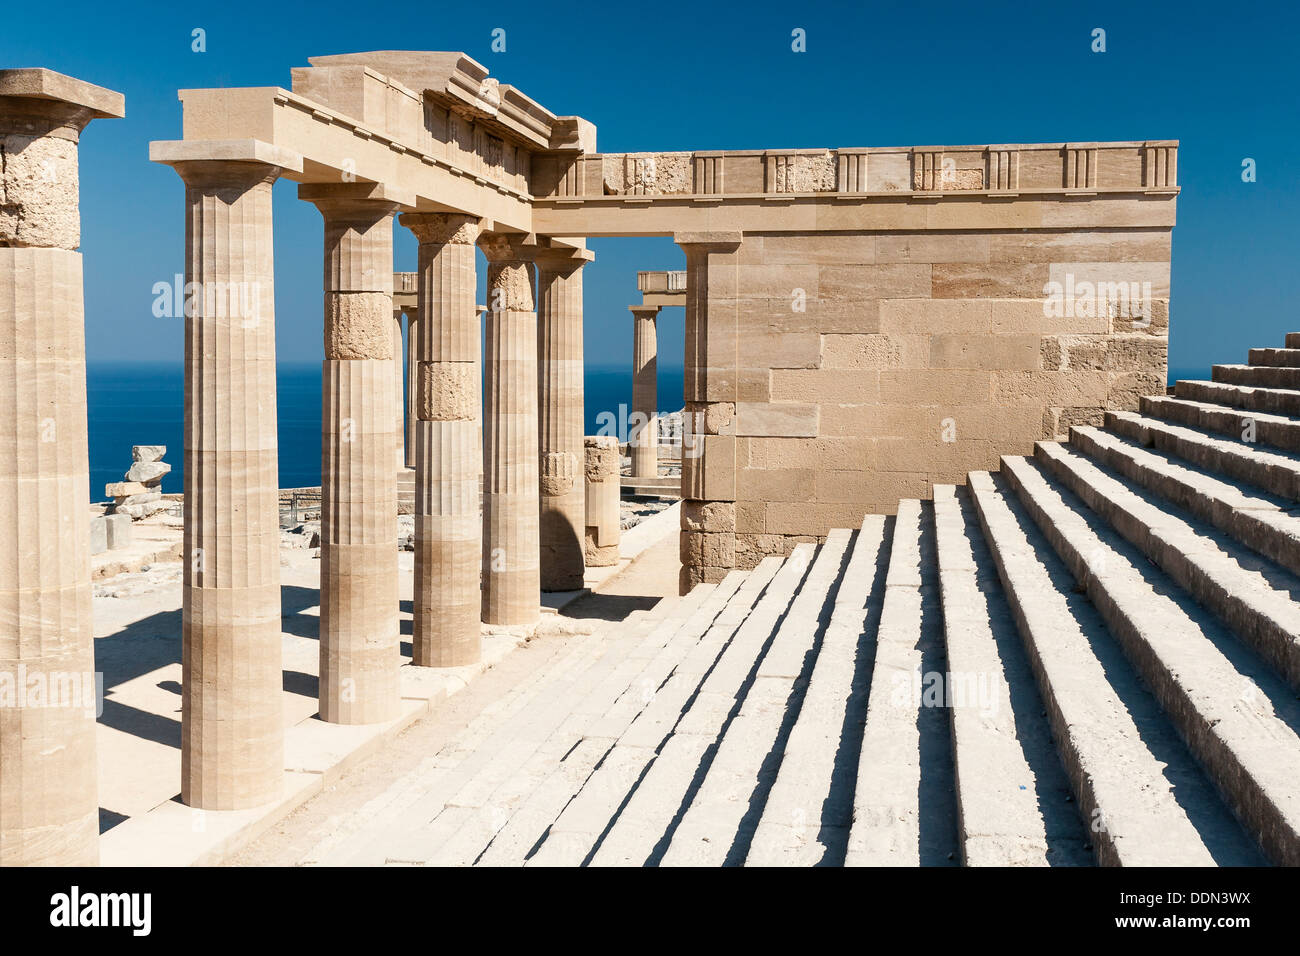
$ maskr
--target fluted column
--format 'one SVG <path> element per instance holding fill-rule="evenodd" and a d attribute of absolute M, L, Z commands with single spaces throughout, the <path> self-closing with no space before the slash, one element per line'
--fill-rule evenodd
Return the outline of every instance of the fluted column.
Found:
<path fill-rule="evenodd" d="M 584 395 L 582 266 L 592 258 L 590 253 L 575 255 L 573 249 L 535 252 L 538 287 L 538 322 L 539 508 L 540 578 L 542 591 L 563 591 L 583 588 L 585 566 L 584 555 L 585 489 L 583 455 Z"/>
<path fill-rule="evenodd" d="M 391 272 L 390 274 L 390 308 L 392 336 L 391 361 L 395 387 L 395 400 L 393 408 L 395 427 L 395 469 L 401 471 L 405 466 L 405 408 L 404 393 L 405 363 L 403 351 L 402 313 L 391 311 Z"/>
<path fill-rule="evenodd" d="M 416 337 L 417 363 L 415 570 L 413 639 L 413 663 L 422 666 L 454 666 L 474 663 L 481 659 L 480 618 L 480 572 L 482 529 L 478 496 L 482 449 L 479 439 L 479 322 L 476 309 L 475 243 L 479 232 L 478 220 L 460 214 L 404 214 L 399 221 L 419 239 L 419 318 Z"/>
<path fill-rule="evenodd" d="M 418 351 L 417 347 L 419 320 L 417 310 L 405 310 L 404 315 L 406 320 L 407 334 L 406 371 L 404 389 L 405 431 L 405 455 L 404 466 L 409 469 L 415 468 L 416 425 L 417 417 Z"/>
<path fill-rule="evenodd" d="M 11 151 L 0 184 L 0 466 L 0 865 L 86 866 L 98 863 L 98 815 L 96 745 L 96 693 L 91 604 L 85 357 L 78 190 L 78 144 L 81 131 L 94 118 L 124 115 L 122 95 L 45 70 L 0 70 L 0 145 Z"/>
<path fill-rule="evenodd" d="M 186 281 L 193 294 L 185 333 L 184 524 L 182 731 L 182 801 L 206 809 L 241 809 L 270 802 L 280 795 L 284 767 L 280 603 L 272 204 L 272 186 L 282 167 L 264 162 L 196 159 L 172 163 L 186 183 Z"/>
<path fill-rule="evenodd" d="M 540 615 L 539 512 L 537 384 L 537 317 L 534 308 L 533 267 L 521 236 L 489 232 L 479 241 L 488 261 L 488 295 L 485 346 L 484 406 L 483 573 L 482 621 L 490 624 L 527 625 L 534 623 Z"/>
<path fill-rule="evenodd" d="M 657 323 L 658 307 L 630 306 L 634 319 L 633 354 L 633 384 L 632 411 L 637 425 L 629 431 L 629 452 L 631 459 L 631 474 L 636 477 L 658 477 L 657 364 Z"/>
<path fill-rule="evenodd" d="M 375 723 L 396 718 L 400 710 L 396 475 L 393 465 L 394 447 L 401 447 L 393 409 L 401 409 L 393 375 L 395 347 L 400 355 L 400 331 L 393 337 L 392 272 L 394 203 L 372 197 L 376 187 L 346 184 L 300 187 L 300 197 L 316 204 L 324 219 L 324 353 L 322 384 L 322 468 L 319 703 L 322 720 L 347 724 Z"/>

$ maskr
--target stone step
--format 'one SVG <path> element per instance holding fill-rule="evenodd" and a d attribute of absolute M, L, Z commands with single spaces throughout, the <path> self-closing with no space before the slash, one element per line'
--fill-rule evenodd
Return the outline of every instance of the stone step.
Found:
<path fill-rule="evenodd" d="M 1142 445 L 1175 455 L 1207 471 L 1249 483 L 1270 493 L 1289 499 L 1300 500 L 1300 462 L 1292 456 L 1215 437 L 1199 430 L 1166 422 L 1137 413 L 1122 411 L 1105 412 L 1106 429 Z"/>
<path fill-rule="evenodd" d="M 584 705 L 581 709 L 589 719 L 581 728 L 582 740 L 520 806 L 495 836 L 478 861 L 480 865 L 522 865 L 533 850 L 541 846 L 555 821 L 600 768 L 604 766 L 615 740 L 607 731 L 598 734 L 594 725 L 603 720 L 608 726 L 607 709 Z M 782 561 L 772 557 L 751 572 L 737 572 L 728 576 L 715 600 L 695 614 L 675 637 L 642 670 L 657 669 L 656 676 L 648 684 L 635 680 L 637 695 L 644 700 L 644 707 L 652 706 L 658 695 L 652 686 L 666 663 L 670 676 L 681 668 L 682 662 L 699 653 L 715 630 L 741 620 L 761 595 Z"/>
<path fill-rule="evenodd" d="M 1284 865 L 1300 864 L 1300 705 L 1293 691 L 1207 612 L 1194 603 L 1069 491 L 1054 486 L 1040 468 L 1025 458 L 1003 458 L 1003 472 L 1054 549 L 1103 618 L 1130 663 L 1224 799 L 1270 859 Z M 1107 826 L 1113 826 L 1113 814 L 1104 813 Z"/>
<path fill-rule="evenodd" d="M 341 845 L 321 862 L 333 865 L 372 865 L 394 859 L 418 862 L 424 849 L 414 845 L 412 834 L 429 825 L 445 810 L 450 801 L 505 750 L 520 756 L 520 741 L 528 741 L 539 710 L 550 708 L 556 699 L 573 699 L 571 690 L 612 670 L 642 641 L 653 641 L 660 630 L 674 626 L 674 615 L 688 613 L 693 605 L 707 598 L 714 585 L 693 589 L 664 620 L 645 613 L 633 628 L 625 631 L 616 625 L 601 628 L 529 676 L 520 686 L 484 709 L 440 751 L 433 756 L 425 773 L 411 785 L 407 796 L 394 802 L 384 814 L 371 819 L 355 840 Z"/>
<path fill-rule="evenodd" d="M 771 637 L 806 574 L 814 549 L 811 544 L 800 544 L 787 556 L 754 606 L 715 624 L 701 642 L 700 654 L 683 664 L 623 733 L 611 752 L 610 768 L 600 767 L 551 827 L 546 841 L 529 861 L 529 865 L 577 865 L 602 848 L 604 834 L 619 850 L 601 858 L 601 863 L 643 864 L 659 846 L 683 805 L 683 790 L 676 790 L 663 779 L 666 774 L 679 783 L 687 771 L 687 762 L 672 757 L 680 748 L 667 746 L 672 738 L 685 733 L 715 744 L 742 680 L 760 650 Z M 635 858 L 644 847 L 646 854 Z"/>
<path fill-rule="evenodd" d="M 353 812 L 335 821 L 331 830 L 300 858 L 299 865 L 318 865 L 332 859 L 347 858 L 366 845 L 367 838 L 357 835 L 377 821 L 394 818 L 403 808 L 418 797 L 422 779 L 437 772 L 436 754 L 425 757 L 417 767 Z M 573 656 L 577 651 L 578 641 L 570 641 L 567 645 L 541 646 L 535 652 L 549 657 L 542 667 L 551 668 L 560 659 Z M 461 733 L 475 728 L 488 718 L 481 711 L 469 722 L 461 726 Z M 538 671 L 534 670 L 522 684 L 531 682 Z M 349 840 L 353 841 L 351 849 L 340 849 Z M 520 691 L 517 685 L 510 693 Z"/>
<path fill-rule="evenodd" d="M 1198 380 L 1181 380 L 1175 383 L 1175 395 L 1179 398 L 1283 416 L 1300 417 L 1300 390 L 1292 389 L 1256 387 Z"/>
<path fill-rule="evenodd" d="M 1140 410 L 1147 415 L 1232 437 L 1249 446 L 1261 444 L 1288 451 L 1300 451 L 1300 422 L 1287 417 L 1258 412 L 1246 412 L 1218 405 L 1160 396 L 1143 396 L 1140 400 Z"/>
<path fill-rule="evenodd" d="M 702 736 L 672 736 L 672 732 L 699 693 L 701 683 L 712 670 L 718 658 L 755 603 L 751 600 L 747 606 L 738 605 L 734 612 L 722 617 L 698 647 L 675 668 L 671 678 L 658 689 L 649 705 L 624 727 L 617 746 L 623 750 L 651 755 L 645 777 L 628 798 L 591 858 L 592 865 L 640 866 L 668 846 L 665 836 L 680 807 L 680 795 L 689 791 L 704 751 L 715 742 Z M 770 561 L 780 567 L 783 559 L 774 557 L 762 561 L 759 569 L 766 569 Z M 673 799 L 660 799 L 665 793 Z"/>
<path fill-rule="evenodd" d="M 1300 368 L 1227 364 L 1212 366 L 1211 373 L 1212 381 L 1228 384 L 1269 388 L 1300 389 Z"/>
<path fill-rule="evenodd" d="M 760 650 L 737 691 L 731 713 L 721 729 L 718 747 L 709 762 L 703 779 L 675 831 L 660 864 L 667 866 L 743 865 L 770 789 L 776 777 L 784 747 L 798 714 L 824 631 L 828 625 L 854 535 L 846 529 L 832 529 L 768 645 Z"/>
<path fill-rule="evenodd" d="M 949 719 L 941 697 L 935 705 L 922 692 L 930 679 L 947 671 L 937 573 L 932 505 L 914 500 L 900 500 L 894 528 L 855 787 L 853 820 L 845 860 L 846 865 L 952 865 L 958 863 L 958 844 Z"/>
<path fill-rule="evenodd" d="M 1072 492 L 1243 641 L 1263 657 L 1293 686 L 1300 689 L 1300 583 L 1295 575 L 1238 544 L 1223 532 L 1160 507 L 1159 499 L 1106 472 L 1084 456 L 1055 442 L 1038 442 L 1034 457 L 1044 470 Z"/>
<path fill-rule="evenodd" d="M 1091 866 L 1090 836 L 1071 800 L 1070 785 L 1056 751 L 1044 705 L 967 488 L 934 486 L 937 552 L 948 669 L 945 681 L 951 719 L 961 858 L 966 866 Z"/>
<path fill-rule="evenodd" d="M 411 859 L 429 865 L 473 864 L 511 814 L 582 738 L 581 731 L 596 713 L 633 687 L 648 658 L 689 628 L 690 619 L 715 612 L 746 576 L 740 571 L 716 587 L 699 585 L 668 616 L 647 619 L 646 637 L 638 641 L 631 631 L 619 639 L 628 642 L 628 654 L 617 662 L 612 656 L 585 671 L 574 683 L 554 688 L 516 720 L 517 734 L 490 753 L 490 757 L 443 806 L 428 824 L 420 826 L 408 839 L 403 849 Z"/>
<path fill-rule="evenodd" d="M 1071 429 L 1070 445 L 1125 477 L 1231 535 L 1240 543 L 1269 558 L 1296 574 L 1300 574 L 1300 516 L 1293 501 L 1256 490 L 1247 484 L 1179 463 L 1173 456 L 1143 448 L 1119 436 L 1091 426 L 1077 426 Z"/>
<path fill-rule="evenodd" d="M 1248 354 L 1248 363 L 1252 366 L 1285 367 L 1300 368 L 1300 348 L 1269 348 L 1250 348 Z"/>
<path fill-rule="evenodd" d="M 648 662 L 657 658 L 665 648 L 698 637 L 706 625 L 692 623 L 710 620 L 748 576 L 743 572 L 734 572 L 715 587 L 698 586 L 690 593 L 701 598 L 680 605 L 612 669 L 589 671 L 586 680 L 552 696 L 551 709 L 535 708 L 527 717 L 527 728 L 522 739 L 535 743 L 520 759 L 511 759 L 515 741 L 468 782 L 447 804 L 447 810 L 416 836 L 412 846 L 423 854 L 417 857 L 429 865 L 465 865 L 473 863 L 485 850 L 508 819 L 581 741 L 589 724 L 624 697 L 640 695 Z"/>
<path fill-rule="evenodd" d="M 1031 663 L 1058 749 L 1098 861 L 1106 865 L 1210 865 L 1258 860 L 1255 850 L 1109 634 L 1097 608 L 1075 588 L 1075 581 L 1035 523 L 1047 510 L 1040 496 L 1019 500 L 1004 458 L 1003 471 L 997 478 L 983 471 L 969 474 L 968 485 L 1006 597 Z"/>
<path fill-rule="evenodd" d="M 854 778 L 866 710 L 867 688 L 884 590 L 889 551 L 885 534 L 886 518 L 882 515 L 867 515 L 855 540 L 851 557 L 835 596 L 834 606 L 793 728 L 786 740 L 775 781 L 767 797 L 745 861 L 746 866 L 794 866 L 837 865 L 843 862 L 852 821 Z"/>
<path fill-rule="evenodd" d="M 1285 334 L 1285 346 L 1290 349 L 1300 349 L 1300 332 L 1290 332 Z"/>

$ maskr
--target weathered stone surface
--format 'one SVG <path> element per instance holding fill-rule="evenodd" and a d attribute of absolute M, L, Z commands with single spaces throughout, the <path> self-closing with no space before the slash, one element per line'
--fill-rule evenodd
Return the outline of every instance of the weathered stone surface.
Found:
<path fill-rule="evenodd" d="M 154 462 L 159 461 L 166 455 L 166 446 L 160 445 L 137 445 L 132 447 L 132 458 L 134 462 Z"/>
<path fill-rule="evenodd" d="M 145 494 L 150 489 L 143 483 L 135 480 L 105 484 L 105 497 L 122 498 Z"/>
<path fill-rule="evenodd" d="M 473 421 L 477 416 L 478 384 L 476 380 L 477 364 L 472 362 L 422 362 L 419 372 L 418 418 L 427 421 Z"/>
<path fill-rule="evenodd" d="M 127 482 L 139 483 L 149 486 L 155 486 L 161 483 L 162 478 L 171 471 L 171 465 L 165 462 L 154 460 L 152 461 L 137 461 L 126 473 L 125 477 Z"/>
<path fill-rule="evenodd" d="M 344 294 L 331 294 L 326 296 L 325 327 L 325 354 L 327 359 L 336 360 L 393 359 L 392 314 L 391 296 L 376 292 L 359 292 Z"/>

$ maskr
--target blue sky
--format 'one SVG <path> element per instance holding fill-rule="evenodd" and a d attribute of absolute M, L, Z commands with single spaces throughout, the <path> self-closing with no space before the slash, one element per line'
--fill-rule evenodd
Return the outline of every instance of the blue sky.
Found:
<path fill-rule="evenodd" d="M 93 123 L 83 139 L 81 166 L 88 355 L 95 359 L 180 359 L 180 321 L 153 317 L 151 286 L 183 270 L 183 188 L 174 171 L 147 162 L 147 143 L 180 137 L 179 87 L 289 85 L 289 70 L 313 55 L 374 49 L 463 50 L 558 114 L 579 114 L 597 124 L 601 150 L 861 146 L 1180 138 L 1178 224 L 1174 232 L 1171 366 L 1181 369 L 1244 359 L 1247 346 L 1281 345 L 1283 332 L 1300 329 L 1286 276 L 1296 274 L 1300 163 L 1297 159 L 1297 8 L 1295 4 L 1101 3 L 781 3 L 758 0 L 721 4 L 333 3 L 8 4 L 0 37 L 0 66 L 46 66 L 126 93 L 128 117 Z M 320 216 L 286 181 L 276 189 L 277 336 L 281 361 L 321 359 Z M 593 240 L 597 261 L 586 269 L 587 356 L 592 364 L 629 364 L 636 270 L 683 267 L 683 256 L 668 239 Z M 681 309 L 661 319 L 661 362 L 681 364 Z M 398 229 L 397 268 L 415 269 L 415 241 Z M 791 52 L 791 30 L 806 30 L 807 53 Z M 1091 52 L 1091 31 L 1106 29 L 1107 52 Z M 191 52 L 191 30 L 206 30 L 207 52 Z M 490 51 L 492 29 L 506 29 L 506 52 Z M 1257 163 L 1257 182 L 1242 182 L 1242 160 Z"/>

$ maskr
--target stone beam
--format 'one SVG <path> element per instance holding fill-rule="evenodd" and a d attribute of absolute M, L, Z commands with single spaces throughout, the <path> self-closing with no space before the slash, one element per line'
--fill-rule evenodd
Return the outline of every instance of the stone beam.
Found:
<path fill-rule="evenodd" d="M 464 151 L 451 152 L 445 144 L 404 142 L 310 99 L 278 87 L 179 91 L 183 107 L 183 142 L 198 150 L 212 150 L 204 142 L 255 140 L 297 153 L 303 158 L 299 168 L 286 168 L 284 176 L 300 183 L 371 182 L 411 194 L 404 204 L 421 211 L 458 211 L 491 220 L 505 229 L 532 232 L 530 198 L 525 181 L 511 185 L 500 168 L 485 168 L 482 162 L 468 163 Z M 441 155 L 427 151 L 441 145 Z"/>

